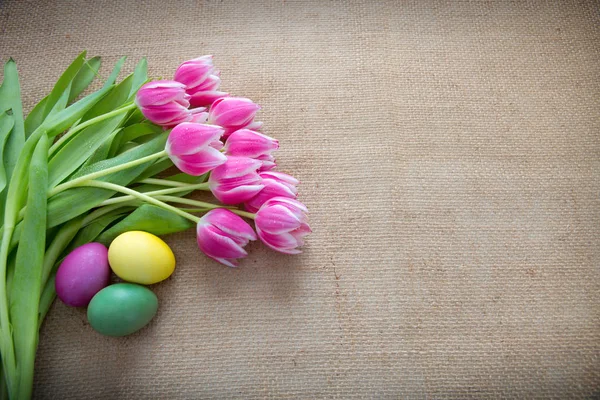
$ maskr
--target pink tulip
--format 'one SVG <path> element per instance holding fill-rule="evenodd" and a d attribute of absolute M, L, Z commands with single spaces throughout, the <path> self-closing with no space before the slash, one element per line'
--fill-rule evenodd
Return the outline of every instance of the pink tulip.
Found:
<path fill-rule="evenodd" d="M 212 61 L 213 57 L 212 55 L 207 55 L 183 62 L 177 69 L 174 76 L 174 80 L 183 83 L 186 87 L 191 88 L 201 85 L 205 81 L 207 77 L 214 73 L 215 69 Z"/>
<path fill-rule="evenodd" d="M 170 158 L 177 167 L 182 171 L 190 175 L 199 176 L 225 163 L 227 158 L 224 154 L 219 151 L 223 146 L 219 139 L 224 131 L 218 126 L 186 122 L 178 125 L 172 130 L 168 137 L 165 149 Z"/>
<path fill-rule="evenodd" d="M 260 106 L 254 103 L 250 100 L 246 98 L 232 97 L 225 97 L 217 100 L 213 103 L 209 111 L 209 123 L 221 126 L 225 129 L 225 133 L 224 137 L 226 138 L 234 131 L 245 128 L 250 129 L 257 129 L 261 127 L 262 123 L 253 120 Z"/>
<path fill-rule="evenodd" d="M 244 249 L 250 240 L 256 240 L 257 237 L 251 226 L 246 223 L 243 219 L 227 209 L 215 209 L 210 211 L 201 218 L 197 225 L 197 240 L 199 248 L 203 252 L 209 257 L 227 266 L 234 267 L 238 265 L 238 258 L 246 257 L 247 253 Z"/>
<path fill-rule="evenodd" d="M 228 205 L 242 203 L 254 197 L 264 186 L 261 182 L 261 178 L 256 170 L 262 165 L 260 161 L 245 157 L 228 156 L 226 162 L 213 170 L 210 175 L 209 180 L 209 187 L 215 197 L 223 203 Z"/>
<path fill-rule="evenodd" d="M 262 162 L 262 166 L 259 168 L 259 172 L 263 172 L 268 171 L 272 169 L 276 166 L 275 157 L 269 154 L 265 154 L 255 158 L 258 160 Z"/>
<path fill-rule="evenodd" d="M 218 91 L 220 84 L 219 72 L 213 67 L 212 56 L 208 55 L 184 62 L 176 69 L 174 80 L 182 83 L 186 85 L 186 92 L 191 96 L 190 103 L 194 107 L 211 105 L 217 99 L 228 96 L 227 93 Z"/>
<path fill-rule="evenodd" d="M 262 183 L 264 187 L 258 194 L 244 204 L 246 210 L 253 213 L 257 212 L 264 203 L 270 199 L 276 197 L 282 197 L 294 199 L 297 197 L 297 186 L 299 182 L 298 180 L 291 176 L 283 173 L 269 171 L 260 173 L 259 175 L 262 179 Z"/>
<path fill-rule="evenodd" d="M 221 81 L 219 75 L 210 75 L 202 85 L 196 87 L 187 89 L 187 93 L 191 96 L 190 103 L 194 106 L 208 106 L 212 104 L 217 100 L 221 98 L 228 97 L 228 93 L 217 90 L 219 88 Z"/>
<path fill-rule="evenodd" d="M 241 129 L 232 133 L 227 139 L 224 150 L 227 155 L 238 156 L 244 156 L 256 159 L 262 161 L 261 171 L 265 171 L 275 167 L 274 157 L 270 154 L 279 148 L 279 143 L 277 140 L 257 132 L 247 129 Z"/>
<path fill-rule="evenodd" d="M 190 96 L 185 91 L 185 85 L 175 81 L 161 80 L 147 83 L 138 90 L 135 101 L 144 116 L 150 121 L 158 125 L 167 127 L 171 127 L 183 122 L 190 121 L 192 117 L 188 109 Z"/>
<path fill-rule="evenodd" d="M 207 112 L 205 107 L 199 107 L 190 110 L 192 117 L 192 118 L 190 122 L 199 123 L 203 124 L 207 122 L 208 116 L 208 112 Z"/>
<path fill-rule="evenodd" d="M 304 236 L 308 235 L 311 231 L 308 222 L 307 214 L 308 210 L 305 205 L 296 200 L 284 197 L 276 197 L 270 199 L 265 202 L 256 214 L 255 223 L 258 236 L 266 245 L 276 251 L 288 254 L 297 254 L 302 252 L 297 248 L 304 244 Z"/>

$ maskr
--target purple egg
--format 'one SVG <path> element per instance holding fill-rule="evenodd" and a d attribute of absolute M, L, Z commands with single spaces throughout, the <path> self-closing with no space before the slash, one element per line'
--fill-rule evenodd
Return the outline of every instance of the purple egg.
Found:
<path fill-rule="evenodd" d="M 108 286 L 110 278 L 110 269 L 108 261 L 108 249 L 101 243 L 92 242 L 76 248 L 63 260 L 56 274 L 55 285 L 57 295 L 65 304 L 75 307 L 83 307 L 87 306 L 96 293 Z"/>

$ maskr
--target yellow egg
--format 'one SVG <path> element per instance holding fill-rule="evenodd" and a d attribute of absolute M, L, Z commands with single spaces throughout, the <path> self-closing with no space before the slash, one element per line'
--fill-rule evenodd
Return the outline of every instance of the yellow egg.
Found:
<path fill-rule="evenodd" d="M 173 273 L 175 266 L 175 258 L 173 253 L 167 244 L 156 236 L 146 232 L 140 231 L 130 231 L 122 234 L 115 238 L 111 244 L 108 251 L 108 258 L 110 266 L 116 275 L 125 281 L 143 284 L 153 284 L 161 281 L 167 278 Z"/>

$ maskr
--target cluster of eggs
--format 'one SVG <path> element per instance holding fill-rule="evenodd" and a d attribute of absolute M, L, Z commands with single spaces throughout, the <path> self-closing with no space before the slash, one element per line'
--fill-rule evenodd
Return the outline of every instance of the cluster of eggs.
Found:
<path fill-rule="evenodd" d="M 108 249 L 103 244 L 94 242 L 77 247 L 63 260 L 57 271 L 55 285 L 57 295 L 64 304 L 75 307 L 87 307 L 88 320 L 93 329 L 102 334 L 110 336 L 124 336 L 136 332 L 150 322 L 158 310 L 158 299 L 152 291 L 143 285 L 150 285 L 166 279 L 173 273 L 175 266 L 175 257 L 167 244 L 155 235 L 141 231 L 130 231 L 122 234 L 113 240 Z M 111 270 L 124 282 L 110 285 Z"/>

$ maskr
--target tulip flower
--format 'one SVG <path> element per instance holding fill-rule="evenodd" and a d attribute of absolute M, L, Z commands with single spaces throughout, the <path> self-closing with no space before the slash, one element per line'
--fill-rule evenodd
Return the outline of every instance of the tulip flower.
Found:
<path fill-rule="evenodd" d="M 213 59 L 212 55 L 207 55 L 183 62 L 177 69 L 174 75 L 174 80 L 184 84 L 187 88 L 192 88 L 202 84 L 206 79 L 209 76 L 215 72 L 215 70 L 212 59 Z"/>
<path fill-rule="evenodd" d="M 279 142 L 275 139 L 257 132 L 247 129 L 241 129 L 232 133 L 228 138 L 225 144 L 224 150 L 227 155 L 236 156 L 244 156 L 260 160 L 262 164 L 260 171 L 264 171 L 269 170 L 275 167 L 274 158 L 271 153 L 279 148 Z"/>
<path fill-rule="evenodd" d="M 217 100 L 229 96 L 227 92 L 218 91 L 221 81 L 219 75 L 209 75 L 204 83 L 194 88 L 188 88 L 187 93 L 191 96 L 190 101 L 191 105 L 195 107 L 200 106 L 208 106 L 214 103 Z"/>
<path fill-rule="evenodd" d="M 218 126 L 186 122 L 180 124 L 173 128 L 167 140 L 165 151 L 176 166 L 182 171 L 190 175 L 199 176 L 225 163 L 228 158 L 220 151 L 222 144 L 219 139 L 224 131 Z"/>
<path fill-rule="evenodd" d="M 208 181 L 210 189 L 214 196 L 223 203 L 230 205 L 242 203 L 250 199 L 263 189 L 264 185 L 261 182 L 262 180 L 257 171 L 261 167 L 261 162 L 247 157 L 228 156 L 226 162 L 214 169 L 211 173 Z"/>
<path fill-rule="evenodd" d="M 262 122 L 255 122 L 254 118 L 260 106 L 254 103 L 250 100 L 246 98 L 232 97 L 225 97 L 217 100 L 210 106 L 208 122 L 223 127 L 225 131 L 224 137 L 226 138 L 233 132 L 243 128 L 256 130 L 262 126 Z"/>
<path fill-rule="evenodd" d="M 204 56 L 182 63 L 175 72 L 174 80 L 183 83 L 186 87 L 186 92 L 191 96 L 190 102 L 193 107 L 206 106 L 210 105 L 219 98 L 229 96 L 224 92 L 218 91 L 221 82 L 218 71 L 213 67 L 212 56 Z"/>
<path fill-rule="evenodd" d="M 218 262 L 231 267 L 236 267 L 238 264 L 238 259 L 248 255 L 244 248 L 251 240 L 256 240 L 257 236 L 252 227 L 245 222 L 242 218 L 230 211 L 225 209 L 215 209 L 210 211 L 201 218 L 197 225 L 197 240 L 200 250 L 208 256 Z"/>
<path fill-rule="evenodd" d="M 298 180 L 291 176 L 280 172 L 267 171 L 259 174 L 262 179 L 263 189 L 251 199 L 245 202 L 244 206 L 247 211 L 254 213 L 258 211 L 265 202 L 274 197 L 284 197 L 294 199 L 297 197 L 297 190 L 296 186 L 299 184 Z"/>
<path fill-rule="evenodd" d="M 284 197 L 276 197 L 270 199 L 265 202 L 256 214 L 255 223 L 258 236 L 267 246 L 278 252 L 289 254 L 297 254 L 302 252 L 297 248 L 304 244 L 304 236 L 308 235 L 311 231 L 308 222 L 307 214 L 308 210 L 305 205 L 296 200 Z"/>
<path fill-rule="evenodd" d="M 203 124 L 207 122 L 208 116 L 208 112 L 207 112 L 205 107 L 199 107 L 190 110 L 192 117 L 190 122 L 199 123 Z"/>
<path fill-rule="evenodd" d="M 183 122 L 190 121 L 193 117 L 188 109 L 190 96 L 185 91 L 185 85 L 175 81 L 161 80 L 147 83 L 140 88 L 136 95 L 135 101 L 144 116 L 150 121 L 158 125 L 166 127 L 171 127 Z"/>

